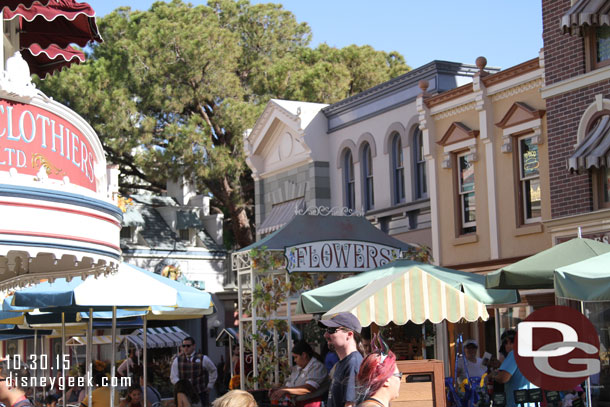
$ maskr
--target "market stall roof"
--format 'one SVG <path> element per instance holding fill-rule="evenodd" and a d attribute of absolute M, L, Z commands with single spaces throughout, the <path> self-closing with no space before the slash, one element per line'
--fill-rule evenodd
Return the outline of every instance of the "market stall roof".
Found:
<path fill-rule="evenodd" d="M 398 325 L 403 325 L 410 321 L 420 325 L 427 320 L 433 323 L 439 323 L 445 320 L 454 323 L 464 320 L 470 322 L 489 319 L 486 305 L 417 266 L 403 268 L 400 272 L 373 281 L 350 296 L 323 315 L 322 319 L 329 319 L 341 312 L 349 312 L 356 316 L 363 326 L 367 326 L 374 322 L 380 326 L 384 326 L 392 322 Z"/>
<path fill-rule="evenodd" d="M 397 248 L 403 250 L 407 250 L 413 246 L 391 237 L 371 224 L 367 219 L 361 216 L 333 216 L 311 215 L 296 215 L 290 222 L 280 229 L 260 240 L 238 251 L 242 252 L 257 248 L 265 247 L 269 250 L 282 250 L 286 247 L 311 242 L 330 240 L 347 240 L 367 242 L 381 244 Z"/>
<path fill-rule="evenodd" d="M 358 291 L 373 281 L 389 276 L 403 274 L 412 267 L 416 267 L 472 298 L 486 305 L 507 304 L 515 303 L 519 301 L 518 293 L 514 290 L 497 290 L 485 288 L 485 276 L 441 267 L 409 260 L 397 260 L 376 269 L 358 274 L 303 293 L 300 295 L 297 313 L 321 313 L 326 312 Z M 432 298 L 440 298 L 432 293 Z"/>
<path fill-rule="evenodd" d="M 610 245 L 590 239 L 575 238 L 555 246 L 486 275 L 485 284 L 487 288 L 512 289 L 550 289 L 554 288 L 554 271 L 559 268 L 603 254 L 610 252 Z"/>
<path fill-rule="evenodd" d="M 598 256 L 559 268 L 554 272 L 555 295 L 559 297 L 583 301 L 610 301 L 610 253 L 606 253 Z"/>
<path fill-rule="evenodd" d="M 147 328 L 147 348 L 179 347 L 184 339 L 191 336 L 178 327 L 173 326 L 171 327 L 167 327 Z M 137 348 L 141 348 L 144 346 L 143 335 L 143 329 L 137 329 L 130 334 L 125 336 L 124 339 L 134 344 Z"/>

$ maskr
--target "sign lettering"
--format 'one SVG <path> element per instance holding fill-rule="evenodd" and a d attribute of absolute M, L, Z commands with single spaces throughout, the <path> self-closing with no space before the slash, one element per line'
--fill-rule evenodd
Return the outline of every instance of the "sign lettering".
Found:
<path fill-rule="evenodd" d="M 36 106 L 0 99 L 0 171 L 7 171 L 11 168 L 16 168 L 20 174 L 35 175 L 40 175 L 43 170 L 48 178 L 60 180 L 67 176 L 71 183 L 85 187 L 94 191 L 96 187 L 94 170 L 97 159 L 94 155 L 94 151 L 89 141 L 78 128 L 59 116 Z"/>
<path fill-rule="evenodd" d="M 401 253 L 399 248 L 372 243 L 344 240 L 328 241 L 315 242 L 288 247 L 286 247 L 284 253 L 287 260 L 287 271 L 292 272 L 296 271 L 345 272 L 356 272 L 370 270 L 386 264 L 400 257 Z"/>

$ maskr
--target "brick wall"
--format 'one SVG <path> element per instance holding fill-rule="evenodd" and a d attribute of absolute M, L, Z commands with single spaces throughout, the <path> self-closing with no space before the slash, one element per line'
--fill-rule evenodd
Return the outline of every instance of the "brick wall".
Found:
<path fill-rule="evenodd" d="M 542 0 L 543 14 L 543 34 L 544 50 L 545 72 L 545 83 L 548 85 L 585 73 L 585 66 L 584 41 L 582 37 L 576 35 L 562 34 L 561 27 L 561 18 L 567 11 L 570 7 L 570 0 Z"/>
<path fill-rule="evenodd" d="M 574 151 L 574 147 L 577 142 L 577 131 L 582 115 L 587 107 L 594 102 L 596 94 L 603 94 L 606 98 L 610 97 L 610 79 L 592 85 L 546 99 L 546 112 L 548 141 L 552 219 L 593 211 L 593 199 L 591 177 L 590 173 L 580 174 L 570 174 L 567 169 L 567 160 Z M 545 81 L 547 85 L 580 75 L 585 74 L 585 60 L 584 41 L 582 37 L 562 34 L 561 30 L 560 19 L 570 7 L 570 0 L 543 0 L 543 30 L 545 69 Z"/>

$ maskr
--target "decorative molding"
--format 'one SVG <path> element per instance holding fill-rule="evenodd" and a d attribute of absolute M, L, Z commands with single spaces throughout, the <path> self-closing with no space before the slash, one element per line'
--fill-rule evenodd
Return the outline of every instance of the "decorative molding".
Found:
<path fill-rule="evenodd" d="M 545 86 L 541 90 L 541 95 L 543 99 L 545 99 L 569 92 L 594 84 L 598 82 L 607 80 L 610 76 L 610 65 L 588 72 L 584 74 L 569 78 L 568 79 Z"/>
<path fill-rule="evenodd" d="M 530 60 L 494 74 L 487 76 L 482 79 L 483 84 L 487 87 L 509 80 L 529 72 L 534 71 L 540 68 L 540 62 L 538 57 L 537 57 Z"/>
<path fill-rule="evenodd" d="M 542 109 L 535 109 L 522 102 L 515 102 L 508 110 L 504 116 L 495 126 L 505 129 L 527 122 L 542 118 L 546 111 Z"/>
<path fill-rule="evenodd" d="M 303 215 L 326 216 L 364 216 L 364 212 L 360 210 L 356 210 L 345 207 L 337 207 L 316 206 L 303 209 L 299 209 L 295 210 L 295 215 Z"/>
<path fill-rule="evenodd" d="M 518 94 L 534 89 L 541 88 L 544 83 L 544 78 L 538 78 L 533 80 L 503 91 L 496 93 L 491 96 L 492 102 L 494 102 L 505 99 Z"/>
<path fill-rule="evenodd" d="M 460 122 L 453 122 L 443 136 L 437 143 L 442 146 L 446 146 L 458 143 L 463 141 L 472 139 L 476 138 L 479 134 L 479 130 L 473 130 L 464 124 Z"/>
<path fill-rule="evenodd" d="M 7 59 L 6 64 L 6 70 L 0 72 L 0 97 L 9 97 L 24 102 L 28 102 L 39 93 L 36 87 L 31 81 L 30 69 L 26 61 L 22 58 L 21 54 L 18 50 L 14 55 Z"/>
<path fill-rule="evenodd" d="M 457 115 L 461 113 L 466 112 L 471 110 L 475 110 L 476 106 L 476 102 L 474 101 L 465 104 L 433 115 L 435 121 L 441 120 L 450 117 Z"/>
<path fill-rule="evenodd" d="M 451 100 L 453 100 L 465 95 L 469 94 L 473 92 L 473 88 L 472 83 L 468 83 L 457 88 L 447 91 L 435 96 L 425 99 L 424 103 L 425 103 L 427 107 L 431 108 Z"/>

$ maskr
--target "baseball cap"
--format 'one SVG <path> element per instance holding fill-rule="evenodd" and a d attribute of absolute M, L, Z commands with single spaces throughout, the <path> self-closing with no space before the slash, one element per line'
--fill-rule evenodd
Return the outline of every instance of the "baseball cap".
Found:
<path fill-rule="evenodd" d="M 473 345 L 478 348 L 478 344 L 477 340 L 473 339 L 469 339 L 465 341 L 463 346 L 466 347 L 470 345 Z"/>
<path fill-rule="evenodd" d="M 323 319 L 319 321 L 319 325 L 326 327 L 343 327 L 355 332 L 360 333 L 362 328 L 360 323 L 358 319 L 353 314 L 346 312 L 341 312 L 334 315 L 329 319 Z"/>

